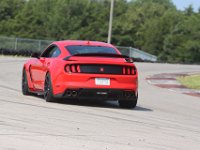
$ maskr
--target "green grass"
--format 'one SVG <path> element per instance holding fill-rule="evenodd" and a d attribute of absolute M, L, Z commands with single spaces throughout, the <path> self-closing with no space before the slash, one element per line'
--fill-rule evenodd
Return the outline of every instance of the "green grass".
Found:
<path fill-rule="evenodd" d="M 200 91 L 200 74 L 196 75 L 192 75 L 183 77 L 178 77 L 177 80 L 182 84 L 189 88 L 195 89 L 199 89 Z"/>

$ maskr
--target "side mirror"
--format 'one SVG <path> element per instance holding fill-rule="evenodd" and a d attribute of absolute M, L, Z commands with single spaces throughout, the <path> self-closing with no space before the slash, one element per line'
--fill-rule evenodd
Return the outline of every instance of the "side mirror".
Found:
<path fill-rule="evenodd" d="M 34 52 L 34 53 L 31 54 L 31 57 L 35 58 L 39 58 L 40 57 L 39 53 Z"/>

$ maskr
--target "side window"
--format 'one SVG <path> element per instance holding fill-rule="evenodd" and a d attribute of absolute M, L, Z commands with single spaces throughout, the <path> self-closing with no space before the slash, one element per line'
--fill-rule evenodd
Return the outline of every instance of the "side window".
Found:
<path fill-rule="evenodd" d="M 55 48 L 51 56 L 52 58 L 57 57 L 59 56 L 61 52 L 60 52 L 59 48 L 55 47 Z"/>
<path fill-rule="evenodd" d="M 49 58 L 53 58 L 58 57 L 61 53 L 60 49 L 58 47 L 54 46 L 51 46 L 45 50 L 41 57 Z"/>

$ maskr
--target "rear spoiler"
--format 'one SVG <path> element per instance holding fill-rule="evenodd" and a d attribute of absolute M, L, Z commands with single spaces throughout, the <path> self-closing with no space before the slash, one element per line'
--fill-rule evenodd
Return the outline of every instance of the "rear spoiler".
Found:
<path fill-rule="evenodd" d="M 123 58 L 127 61 L 125 62 L 129 62 L 132 63 L 133 61 L 134 60 L 130 57 L 125 55 L 118 54 L 104 53 L 84 53 L 82 54 L 77 54 L 65 57 L 63 60 L 67 60 L 66 61 L 70 59 L 72 57 L 102 57 L 117 58 Z"/>

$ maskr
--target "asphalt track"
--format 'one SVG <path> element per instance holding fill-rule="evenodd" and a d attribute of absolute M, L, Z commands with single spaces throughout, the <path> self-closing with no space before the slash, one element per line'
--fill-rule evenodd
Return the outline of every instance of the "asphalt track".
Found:
<path fill-rule="evenodd" d="M 123 109 L 119 108 L 117 103 L 113 102 L 95 102 L 95 98 L 93 101 L 52 103 L 46 103 L 41 97 L 35 96 L 23 96 L 21 93 L 21 74 L 22 66 L 27 58 L 16 58 L 0 56 L 0 150 L 133 150 L 137 149 L 152 150 L 200 150 L 200 98 L 186 95 L 153 86 L 147 83 L 145 79 L 150 75 L 162 73 L 191 72 L 200 71 L 200 66 L 160 64 L 142 63 L 136 63 L 139 70 L 139 100 L 138 105 L 134 110 Z"/>

